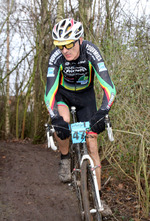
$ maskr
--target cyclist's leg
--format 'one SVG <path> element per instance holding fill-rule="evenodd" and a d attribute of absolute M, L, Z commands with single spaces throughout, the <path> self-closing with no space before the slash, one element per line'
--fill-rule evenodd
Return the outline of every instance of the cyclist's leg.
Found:
<path fill-rule="evenodd" d="M 59 169 L 58 173 L 60 181 L 65 182 L 70 182 L 71 178 L 71 161 L 69 153 L 69 138 L 65 139 L 66 140 L 61 140 L 55 133 L 55 137 L 57 141 L 59 148 L 59 149 L 61 153 L 61 157 L 59 165 Z M 64 105 L 58 105 L 58 111 L 60 115 L 61 116 L 62 116 L 65 121 L 69 123 L 70 119 L 70 115 L 68 107 Z"/>
<path fill-rule="evenodd" d="M 61 154 L 66 155 L 68 154 L 69 150 L 69 138 L 64 140 L 61 140 L 56 134 L 55 132 L 55 137 L 58 143 L 59 149 L 61 153 Z M 64 105 L 66 104 L 62 105 L 58 104 L 58 111 L 61 117 L 62 116 L 64 120 L 65 121 L 69 123 L 70 121 L 70 114 L 68 106 Z"/>
<path fill-rule="evenodd" d="M 56 95 L 57 107 L 57 108 L 59 115 L 63 117 L 64 121 L 68 122 L 69 124 L 70 122 L 70 118 L 69 103 L 69 99 L 71 99 L 68 92 L 66 95 L 66 91 L 60 88 L 59 89 Z M 58 143 L 59 149 L 62 154 L 65 155 L 68 153 L 69 149 L 69 139 L 63 140 L 61 140 L 55 133 L 55 137 Z"/>
<path fill-rule="evenodd" d="M 98 151 L 97 140 L 97 134 L 95 133 L 89 133 L 86 140 L 88 149 L 91 157 L 92 157 L 95 166 L 99 166 L 96 169 L 96 173 L 97 179 L 99 190 L 101 190 L 101 166 L 100 159 Z"/>
<path fill-rule="evenodd" d="M 69 138 L 62 140 L 55 134 L 55 137 L 58 144 L 61 155 L 60 159 L 59 172 L 58 170 L 59 179 L 63 182 L 69 182 L 71 179 L 71 161 L 69 151 Z M 62 116 L 65 121 L 69 123 L 70 121 L 70 113 L 69 108 L 67 104 L 67 100 L 64 97 L 63 91 L 58 91 L 56 98 L 57 102 L 57 107 L 59 115 Z"/>

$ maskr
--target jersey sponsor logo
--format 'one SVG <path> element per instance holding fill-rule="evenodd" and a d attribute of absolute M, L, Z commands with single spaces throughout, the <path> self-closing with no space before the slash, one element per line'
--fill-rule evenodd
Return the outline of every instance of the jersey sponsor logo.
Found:
<path fill-rule="evenodd" d="M 88 83 L 88 76 L 84 76 L 86 75 L 82 76 L 78 79 L 77 83 L 81 83 L 79 84 L 84 85 Z"/>
<path fill-rule="evenodd" d="M 81 75 L 86 72 L 87 72 L 87 68 L 83 67 L 65 67 L 65 69 L 63 71 L 64 74 L 73 76 L 75 74 L 76 75 L 77 74 Z"/>
<path fill-rule="evenodd" d="M 83 66 L 78 67 L 68 66 L 70 67 L 65 67 L 63 70 L 64 78 L 66 82 L 73 84 L 78 83 L 76 84 L 85 85 L 88 83 L 88 72 L 86 67 L 81 67 Z"/>
<path fill-rule="evenodd" d="M 97 64 L 100 72 L 105 71 L 108 69 L 106 68 L 104 62 L 101 62 Z"/>
<path fill-rule="evenodd" d="M 47 73 L 47 77 L 54 77 L 54 68 L 49 67 Z"/>
<path fill-rule="evenodd" d="M 79 61 L 78 64 L 82 64 L 86 63 L 86 60 L 81 60 L 83 61 Z"/>
<path fill-rule="evenodd" d="M 87 50 L 92 53 L 97 60 L 100 61 L 102 58 L 99 52 L 92 46 L 88 44 L 87 43 L 86 48 Z"/>
<path fill-rule="evenodd" d="M 53 65 L 53 63 L 57 63 L 56 62 L 59 58 L 59 57 L 63 55 L 61 54 L 60 50 L 56 50 L 54 53 L 54 55 L 53 53 L 49 60 L 49 65 Z"/>

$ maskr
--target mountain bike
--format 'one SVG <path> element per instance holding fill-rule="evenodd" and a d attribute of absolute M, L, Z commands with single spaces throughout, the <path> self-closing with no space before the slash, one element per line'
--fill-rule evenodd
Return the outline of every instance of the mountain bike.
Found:
<path fill-rule="evenodd" d="M 76 122 L 76 108 L 71 106 L 71 112 L 73 121 L 70 125 L 71 139 L 70 149 L 71 157 L 71 168 L 72 180 L 71 184 L 74 188 L 76 193 L 79 204 L 79 208 L 81 216 L 81 220 L 90 221 L 102 221 L 101 210 L 102 212 L 103 208 L 100 197 L 99 192 L 96 174 L 96 168 L 99 166 L 94 166 L 94 163 L 88 152 L 86 141 L 86 137 L 89 130 L 90 126 L 89 122 Z M 47 132 L 48 146 L 55 150 L 57 149 L 52 138 L 52 134 L 54 133 L 54 128 L 47 125 L 46 124 Z M 105 120 L 105 121 L 108 132 L 109 139 L 113 142 L 113 136 L 109 118 L 107 114 Z"/>

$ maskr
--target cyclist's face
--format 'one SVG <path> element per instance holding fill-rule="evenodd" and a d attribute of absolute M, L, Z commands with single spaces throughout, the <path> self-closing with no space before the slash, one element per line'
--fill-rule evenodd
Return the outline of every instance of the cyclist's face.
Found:
<path fill-rule="evenodd" d="M 78 39 L 80 40 L 78 41 L 75 42 L 73 47 L 70 49 L 65 48 L 67 47 L 63 47 L 63 50 L 62 48 L 61 52 L 65 58 L 66 60 L 70 61 L 75 60 L 79 57 L 80 53 L 80 46 L 81 43 L 82 45 L 82 38 Z M 79 45 L 79 41 L 80 41 L 80 43 Z"/>

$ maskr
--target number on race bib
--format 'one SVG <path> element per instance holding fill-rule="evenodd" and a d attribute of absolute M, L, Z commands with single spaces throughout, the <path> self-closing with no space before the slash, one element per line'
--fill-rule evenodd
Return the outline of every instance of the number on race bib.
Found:
<path fill-rule="evenodd" d="M 77 131 L 76 130 L 73 134 L 73 138 L 77 140 L 79 139 L 79 136 Z"/>

